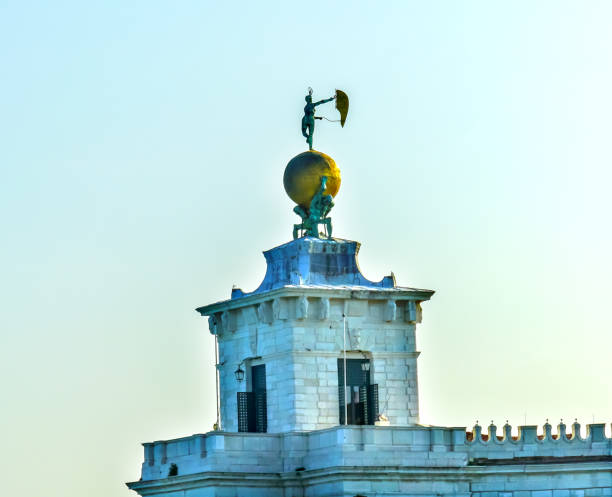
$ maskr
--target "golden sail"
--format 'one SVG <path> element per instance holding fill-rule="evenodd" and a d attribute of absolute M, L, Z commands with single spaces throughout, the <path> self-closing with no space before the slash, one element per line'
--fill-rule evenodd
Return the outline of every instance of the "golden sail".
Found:
<path fill-rule="evenodd" d="M 349 106 L 349 100 L 347 94 L 340 90 L 336 89 L 336 108 L 340 113 L 341 118 L 340 119 L 341 126 L 343 127 L 345 123 L 348 112 Z"/>

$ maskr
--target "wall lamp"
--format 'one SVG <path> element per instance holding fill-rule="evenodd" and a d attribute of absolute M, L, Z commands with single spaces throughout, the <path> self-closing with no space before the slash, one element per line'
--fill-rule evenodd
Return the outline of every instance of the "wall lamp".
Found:
<path fill-rule="evenodd" d="M 235 377 L 238 382 L 242 382 L 244 379 L 245 372 L 241 367 L 241 365 L 244 363 L 240 363 L 238 366 L 237 370 L 234 373 Z"/>
<path fill-rule="evenodd" d="M 361 368 L 363 372 L 369 372 L 370 370 L 370 361 L 368 360 L 366 360 L 361 363 Z"/>

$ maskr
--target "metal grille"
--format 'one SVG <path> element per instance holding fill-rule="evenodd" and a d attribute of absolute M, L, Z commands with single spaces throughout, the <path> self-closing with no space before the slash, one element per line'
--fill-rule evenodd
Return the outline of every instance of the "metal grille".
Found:
<path fill-rule="evenodd" d="M 338 381 L 339 415 L 339 424 L 344 426 L 345 422 L 345 400 L 344 377 L 344 372 L 342 360 L 338 360 Z"/>
<path fill-rule="evenodd" d="M 370 424 L 368 416 L 369 413 L 368 404 L 369 397 L 368 392 L 368 387 L 364 385 L 359 387 L 359 400 L 360 406 L 362 410 L 361 418 L 366 425 Z"/>
<path fill-rule="evenodd" d="M 367 423 L 371 425 L 375 423 L 379 413 L 379 405 L 378 384 L 372 384 L 367 387 L 368 391 L 368 400 Z"/>
<path fill-rule="evenodd" d="M 238 432 L 249 432 L 249 392 L 238 392 L 237 395 L 238 421 Z"/>
<path fill-rule="evenodd" d="M 253 367 L 251 371 L 252 375 L 252 380 L 253 392 L 237 392 L 238 428 L 238 432 L 256 432 L 263 433 L 267 432 L 267 405 L 266 386 L 265 365 L 259 365 Z"/>
<path fill-rule="evenodd" d="M 255 416 L 255 432 L 263 433 L 267 432 L 267 406 L 266 391 L 262 392 L 254 392 Z"/>

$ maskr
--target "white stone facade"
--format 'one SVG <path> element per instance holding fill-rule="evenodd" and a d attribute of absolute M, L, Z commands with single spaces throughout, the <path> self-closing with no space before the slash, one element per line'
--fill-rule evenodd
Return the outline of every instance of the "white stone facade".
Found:
<path fill-rule="evenodd" d="M 356 426 L 339 426 L 325 430 L 268 434 L 214 432 L 176 440 L 146 444 L 141 481 L 129 485 L 142 495 L 243 497 L 256 496 L 300 497 L 321 496 L 331 497 L 376 496 L 401 497 L 424 496 L 521 497 L 595 497 L 612 495 L 612 441 L 604 435 L 604 425 L 588 425 L 588 436 L 583 440 L 578 434 L 578 426 L 574 427 L 575 436 L 566 437 L 563 426 L 556 438 L 550 435 L 550 426 L 544 425 L 544 436 L 538 437 L 535 426 L 520 427 L 518 439 L 497 437 L 492 429 L 487 441 L 480 437 L 478 427 L 466 437 L 465 428 Z M 178 475 L 167 477 L 171 463 L 177 465 Z"/>
<path fill-rule="evenodd" d="M 336 426 L 339 422 L 338 378 L 337 360 L 343 357 L 345 321 L 347 358 L 367 358 L 371 360 L 371 381 L 379 386 L 380 410 L 388 417 L 391 424 L 400 426 L 418 423 L 417 362 L 418 353 L 415 344 L 415 321 L 411 321 L 409 307 L 419 309 L 418 296 L 408 291 L 380 290 L 284 289 L 244 301 L 230 309 L 216 312 L 211 322 L 211 331 L 217 335 L 219 346 L 219 367 L 222 428 L 227 431 L 237 431 L 237 408 L 236 393 L 250 388 L 248 373 L 250 365 L 265 364 L 267 378 L 268 432 L 274 433 L 299 430 L 316 430 Z M 233 374 L 240 364 L 247 372 L 246 381 L 238 382 Z M 392 304 L 393 312 L 387 311 Z"/>
<path fill-rule="evenodd" d="M 356 258 L 359 246 L 355 241 L 299 239 L 265 253 L 269 269 L 259 289 L 249 294 L 233 289 L 231 299 L 197 309 L 209 319 L 210 331 L 218 338 L 221 430 L 179 439 L 144 444 L 145 454 L 140 480 L 127 485 L 142 496 L 179 497 L 435 497 L 612 497 L 612 439 L 605 436 L 603 424 L 587 425 L 587 437 L 582 440 L 577 422 L 568 436 L 565 425 L 558 425 L 555 436 L 547 423 L 539 436 L 536 426 L 519 427 L 519 437 L 512 437 L 510 426 L 503 426 L 500 435 L 492 424 L 485 436 L 478 425 L 469 433 L 463 428 L 419 426 L 415 329 L 421 318 L 421 303 L 429 299 L 433 291 L 395 286 L 393 275 L 375 283 L 365 279 L 359 271 Z M 340 425 L 339 362 L 346 354 L 347 359 L 370 360 L 369 381 L 378 386 L 378 412 L 388 417 L 388 425 Z M 267 433 L 239 433 L 237 393 L 255 391 L 251 368 L 265 364 Z M 239 367 L 247 374 L 240 383 L 234 373 Z"/>

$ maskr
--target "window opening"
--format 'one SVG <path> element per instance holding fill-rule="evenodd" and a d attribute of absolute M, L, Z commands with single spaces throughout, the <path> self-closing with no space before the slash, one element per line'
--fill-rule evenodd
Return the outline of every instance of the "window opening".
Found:
<path fill-rule="evenodd" d="M 252 392 L 238 392 L 237 396 L 238 418 L 238 432 L 256 432 L 263 433 L 267 432 L 267 402 L 266 381 L 265 366 L 264 364 L 251 367 L 251 378 Z"/>
<path fill-rule="evenodd" d="M 346 390 L 344 384 L 344 359 L 337 360 L 338 368 L 339 404 L 339 420 L 340 424 L 345 424 L 345 403 L 346 405 L 347 424 L 358 425 L 373 425 L 378 415 L 378 385 L 370 383 L 370 370 L 366 371 L 362 364 L 369 363 L 369 359 L 346 359 Z"/>

